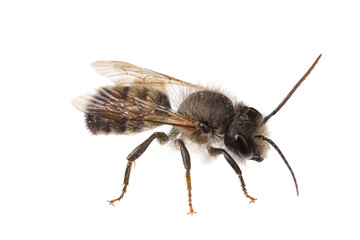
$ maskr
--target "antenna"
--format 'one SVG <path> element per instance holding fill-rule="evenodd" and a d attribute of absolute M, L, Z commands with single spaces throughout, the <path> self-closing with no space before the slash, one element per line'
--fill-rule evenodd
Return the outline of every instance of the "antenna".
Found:
<path fill-rule="evenodd" d="M 292 95 L 301 84 L 304 81 L 314 68 L 315 66 L 318 62 L 322 55 L 321 53 L 309 69 L 305 74 L 296 84 L 293 88 L 283 100 L 276 108 L 273 112 L 268 115 L 264 117 L 263 123 L 265 123 L 281 109 L 285 103 L 289 100 Z"/>
<path fill-rule="evenodd" d="M 277 146 L 272 140 L 261 135 L 257 136 L 255 137 L 257 137 L 268 142 L 271 146 L 275 148 L 275 149 L 279 154 L 288 168 L 293 178 L 295 184 L 297 195 L 298 196 L 299 196 L 299 192 L 296 178 L 294 173 L 290 165 L 281 151 Z"/>

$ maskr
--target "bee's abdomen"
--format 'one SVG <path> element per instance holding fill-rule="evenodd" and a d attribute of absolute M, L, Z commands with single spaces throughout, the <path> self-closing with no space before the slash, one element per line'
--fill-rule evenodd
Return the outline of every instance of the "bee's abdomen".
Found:
<path fill-rule="evenodd" d="M 97 116 L 96 115 L 86 114 L 86 119 L 85 119 L 88 129 L 94 134 L 111 134 L 109 133 L 118 134 L 124 134 L 126 130 L 127 119 L 115 120 Z"/>
<path fill-rule="evenodd" d="M 159 126 L 159 123 L 144 121 L 144 113 L 149 110 L 147 106 L 140 103 L 143 101 L 145 103 L 154 103 L 165 108 L 170 108 L 170 105 L 168 97 L 165 93 L 150 87 L 128 86 L 118 86 L 109 86 L 98 89 L 96 94 L 92 96 L 92 100 L 88 104 L 85 119 L 88 129 L 94 134 L 126 134 L 139 132 Z M 133 102 L 135 98 L 136 103 Z"/>

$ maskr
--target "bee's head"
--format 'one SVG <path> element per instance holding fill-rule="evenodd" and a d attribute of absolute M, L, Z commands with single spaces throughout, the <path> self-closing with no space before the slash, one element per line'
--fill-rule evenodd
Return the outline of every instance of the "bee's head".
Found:
<path fill-rule="evenodd" d="M 266 152 L 268 148 L 268 144 L 255 136 L 266 135 L 266 128 L 263 122 L 264 116 L 263 118 L 262 114 L 255 109 L 250 107 L 245 107 L 239 104 L 236 111 L 235 116 L 231 124 L 225 134 L 224 141 L 226 147 L 230 149 L 234 153 L 239 156 L 243 159 L 248 160 L 246 159 L 254 160 L 260 162 L 264 159 Z"/>
<path fill-rule="evenodd" d="M 295 175 L 285 157 L 275 143 L 270 139 L 266 137 L 266 122 L 280 110 L 313 69 L 321 57 L 321 53 L 313 64 L 301 79 L 296 84 L 293 88 L 278 106 L 268 115 L 264 117 L 255 109 L 250 107 L 245 107 L 241 104 L 238 104 L 235 111 L 235 116 L 225 135 L 224 140 L 225 145 L 233 152 L 243 159 L 249 159 L 261 162 L 264 158 L 269 144 L 278 152 L 291 173 L 296 187 L 297 195 L 299 195 L 297 183 Z"/>

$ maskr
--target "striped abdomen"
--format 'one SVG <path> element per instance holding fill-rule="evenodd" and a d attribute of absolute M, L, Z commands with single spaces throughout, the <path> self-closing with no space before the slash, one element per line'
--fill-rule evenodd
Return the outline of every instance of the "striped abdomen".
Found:
<path fill-rule="evenodd" d="M 87 128 L 94 134 L 107 134 L 111 133 L 116 134 L 126 134 L 139 132 L 159 126 L 162 119 L 166 119 L 167 115 L 166 111 L 161 111 L 161 109 L 170 109 L 170 103 L 167 95 L 163 92 L 151 87 L 135 86 L 118 86 L 108 86 L 100 88 L 91 98 L 86 100 L 85 112 Z M 159 119 L 159 121 L 150 121 L 146 119 Z"/>

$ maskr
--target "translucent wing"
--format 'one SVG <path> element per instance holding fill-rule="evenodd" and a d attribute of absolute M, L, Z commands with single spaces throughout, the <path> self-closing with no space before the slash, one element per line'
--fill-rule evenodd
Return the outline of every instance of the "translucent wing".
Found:
<path fill-rule="evenodd" d="M 97 61 L 91 64 L 96 72 L 102 75 L 107 77 L 116 84 L 123 85 L 128 85 L 132 83 L 139 83 L 150 84 L 153 86 L 163 87 L 167 84 L 173 84 L 201 88 L 203 87 L 186 82 L 180 80 L 163 74 L 133 65 L 125 62 L 117 61 Z"/>
<path fill-rule="evenodd" d="M 119 85 L 98 88 L 95 93 L 87 94 L 74 99 L 72 103 L 76 108 L 85 113 L 109 119 L 125 121 L 135 121 L 158 125 L 165 124 L 182 127 L 190 129 L 195 129 L 196 122 L 172 110 L 169 103 L 166 95 L 160 91 L 156 90 L 149 91 L 149 88 L 133 87 L 128 87 Z"/>

